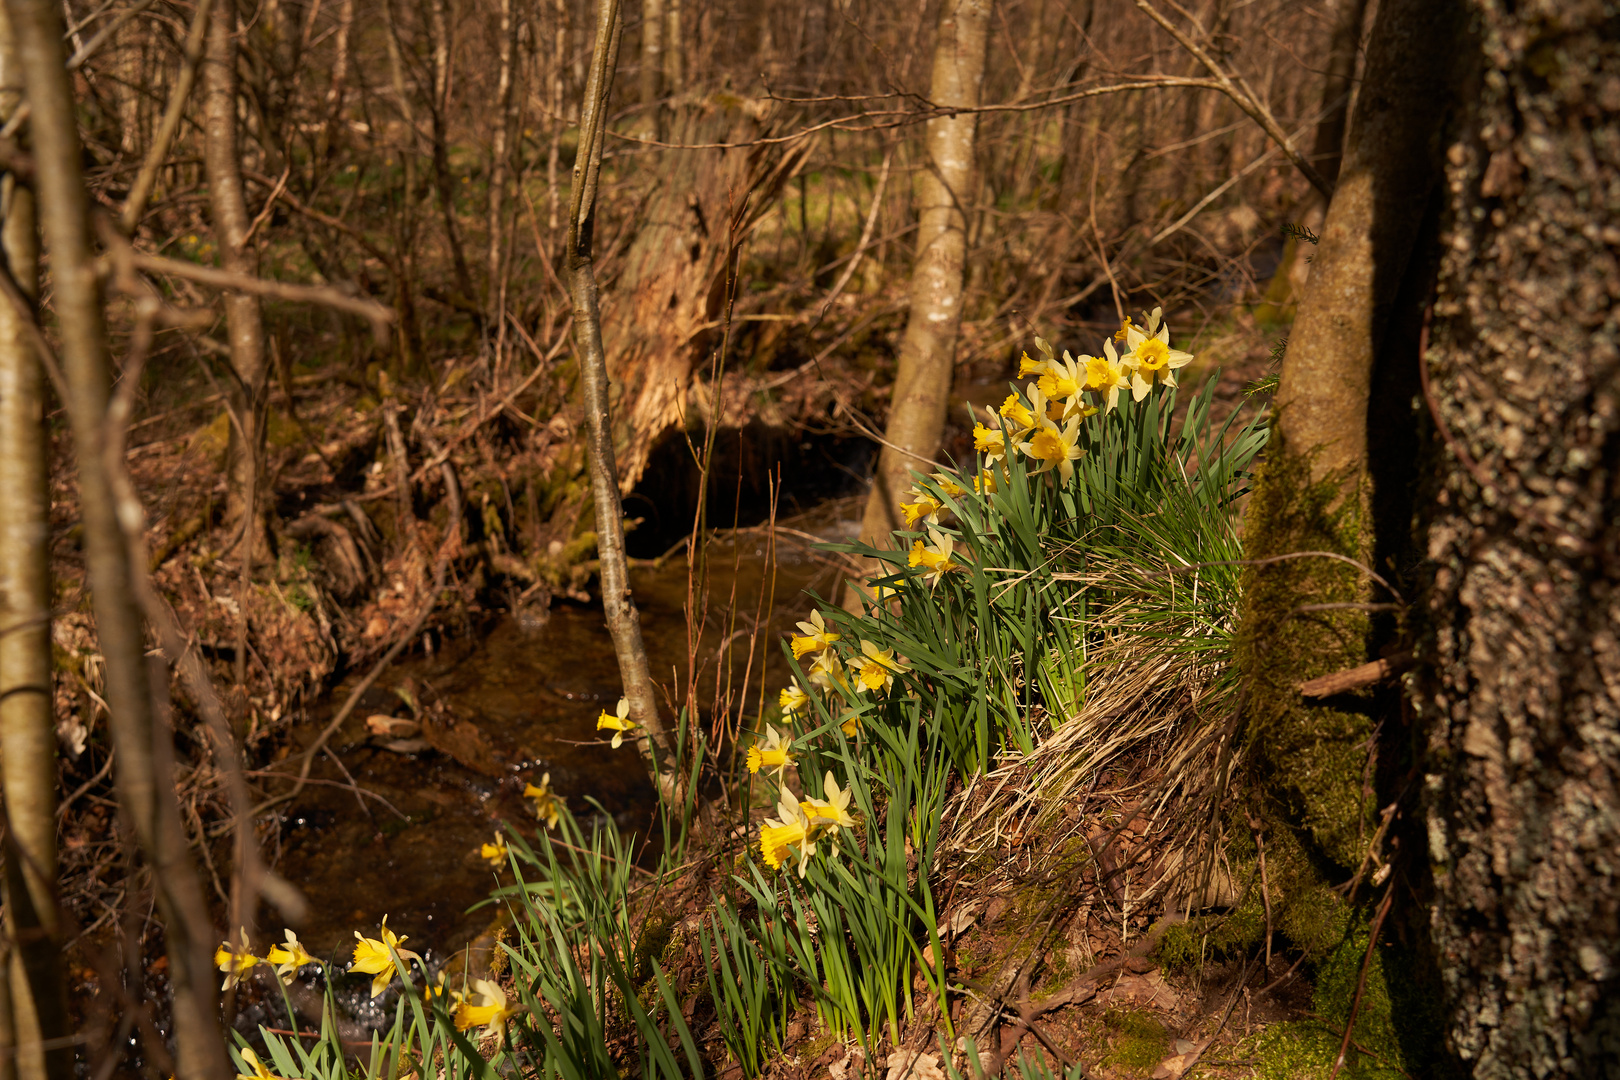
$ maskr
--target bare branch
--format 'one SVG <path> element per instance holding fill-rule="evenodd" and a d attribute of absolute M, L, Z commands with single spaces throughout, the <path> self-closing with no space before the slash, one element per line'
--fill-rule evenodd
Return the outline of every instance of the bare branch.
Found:
<path fill-rule="evenodd" d="M 1280 148 L 1306 179 L 1327 199 L 1332 197 L 1333 187 L 1296 147 L 1291 136 L 1284 132 L 1270 111 L 1241 77 L 1229 74 L 1196 42 L 1155 8 L 1149 0 L 1135 0 L 1136 5 L 1165 30 L 1210 72 L 1219 88 L 1243 111 L 1253 119 Z"/>

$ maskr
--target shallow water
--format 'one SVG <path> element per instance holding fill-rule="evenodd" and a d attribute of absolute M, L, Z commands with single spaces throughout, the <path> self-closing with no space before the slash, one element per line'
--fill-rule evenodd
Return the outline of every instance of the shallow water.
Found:
<path fill-rule="evenodd" d="M 371 936 L 385 914 L 391 929 L 410 936 L 409 946 L 433 958 L 453 954 L 491 923 L 492 909 L 471 910 L 497 883 L 497 875 L 476 853 L 506 821 L 532 839 L 537 823 L 522 788 L 546 774 L 577 817 L 595 813 L 586 798 L 593 797 L 627 834 L 647 835 L 654 803 L 651 786 L 632 748 L 611 749 L 593 728 L 600 710 L 613 708 L 621 692 L 616 660 L 599 606 L 559 604 L 542 620 L 502 619 L 476 638 L 448 642 L 431 657 L 419 655 L 386 671 L 331 742 L 342 766 L 360 787 L 374 793 L 363 813 L 338 766 L 323 756 L 312 774 L 331 785 L 310 787 L 284 816 L 276 856 L 278 870 L 306 893 L 312 916 L 299 935 L 314 955 L 347 959 L 356 928 Z M 717 688 L 741 691 L 753 620 L 760 615 L 743 717 L 757 715 L 761 685 L 772 698 L 788 676 L 780 641 L 807 609 L 806 587 L 829 596 L 837 572 L 803 540 L 778 536 L 774 566 L 767 560 L 767 536 L 756 531 L 711 545 L 706 629 L 699 652 L 699 702 L 707 728 Z M 654 678 L 669 699 L 680 700 L 687 670 L 687 566 L 677 557 L 658 567 L 638 566 L 631 576 Z M 426 710 L 434 748 L 407 754 L 385 749 L 364 727 L 368 714 L 412 715 L 394 688 L 409 685 Z M 794 523 L 826 539 L 844 539 L 854 522 Z"/>

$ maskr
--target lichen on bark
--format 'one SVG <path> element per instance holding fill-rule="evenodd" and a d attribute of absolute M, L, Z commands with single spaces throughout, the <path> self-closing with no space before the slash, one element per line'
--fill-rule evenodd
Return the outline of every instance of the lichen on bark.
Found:
<path fill-rule="evenodd" d="M 1473 0 L 1478 69 L 1459 97 L 1466 106 L 1447 152 L 1443 251 L 1427 356 L 1435 411 L 1444 430 L 1423 470 L 1431 479 L 1424 520 L 1432 578 L 1421 614 L 1420 673 L 1412 694 L 1429 734 L 1426 812 L 1435 883 L 1433 926 L 1451 1006 L 1450 1039 L 1478 1077 L 1620 1075 L 1620 701 L 1620 277 L 1620 144 L 1613 118 L 1620 105 L 1620 31 L 1612 4 L 1547 0 L 1519 5 Z"/>

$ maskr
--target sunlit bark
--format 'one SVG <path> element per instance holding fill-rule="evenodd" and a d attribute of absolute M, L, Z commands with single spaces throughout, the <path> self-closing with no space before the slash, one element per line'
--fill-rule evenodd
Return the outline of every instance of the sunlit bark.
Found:
<path fill-rule="evenodd" d="M 50 0 L 6 0 L 19 47 L 30 106 L 40 213 L 50 266 L 78 468 L 83 542 L 99 645 L 105 661 L 105 696 L 117 759 L 115 776 L 120 796 L 157 885 L 168 950 L 178 1070 L 180 1080 L 213 1080 L 230 1072 L 217 1020 L 211 957 L 213 933 L 178 822 L 170 773 L 156 762 L 152 700 L 144 637 L 132 589 L 132 569 L 105 454 L 110 376 L 97 264 L 91 251 L 89 212 L 71 92 L 64 65 L 61 8 Z"/>
<path fill-rule="evenodd" d="M 581 112 L 581 140 L 573 175 L 567 256 L 584 401 L 591 488 L 595 508 L 602 600 L 606 622 L 614 644 L 630 718 L 640 727 L 633 739 L 668 806 L 681 806 L 684 789 L 672 738 L 662 722 L 629 580 L 609 403 L 607 360 L 603 349 L 598 287 L 594 271 L 593 238 L 608 94 L 616 67 L 621 27 L 619 0 L 597 0 L 595 45 Z"/>
<path fill-rule="evenodd" d="M 15 1075 L 23 1080 L 71 1077 L 73 1053 L 62 1041 L 70 1032 L 61 959 L 63 924 L 57 896 L 56 804 L 56 740 L 53 727 L 48 546 L 49 537 L 44 378 L 22 311 L 0 297 L 0 793 L 4 806 L 4 933 L 12 946 L 0 975 L 8 983 L 7 1004 Z M 33 191 L 10 173 L 0 180 L 0 240 L 6 268 L 20 293 L 31 301 L 37 297 L 38 248 Z M 22 76 L 9 20 L 0 10 L 0 118 L 10 120 L 21 100 Z M 41 1049 L 47 1041 L 57 1044 L 54 1050 Z"/>
<path fill-rule="evenodd" d="M 910 486 L 912 470 L 931 471 L 929 461 L 938 452 L 952 380 L 963 293 L 967 221 L 963 210 L 970 200 L 977 118 L 972 114 L 937 117 L 927 122 L 925 163 L 917 178 L 918 246 L 912 281 L 910 314 L 900 349 L 886 436 L 863 518 L 862 537 L 881 544 L 900 523 L 898 499 Z M 990 7 L 988 0 L 948 0 L 942 7 L 937 32 L 929 97 L 935 105 L 973 108 L 979 104 L 986 53 Z"/>

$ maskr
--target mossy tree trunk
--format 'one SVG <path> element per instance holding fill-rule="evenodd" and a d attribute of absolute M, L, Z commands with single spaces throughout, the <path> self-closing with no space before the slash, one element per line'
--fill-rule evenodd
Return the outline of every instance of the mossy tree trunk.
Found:
<path fill-rule="evenodd" d="M 1251 752 L 1284 819 L 1305 831 L 1319 855 L 1348 870 L 1356 868 L 1375 825 L 1363 782 L 1378 705 L 1372 693 L 1322 706 L 1305 706 L 1295 690 L 1301 682 L 1362 664 L 1393 633 L 1363 606 L 1392 600 L 1387 590 L 1372 591 L 1368 572 L 1378 554 L 1376 509 L 1406 482 L 1368 463 L 1369 436 L 1376 430 L 1382 455 L 1389 416 L 1372 408 L 1375 388 L 1411 383 L 1412 354 L 1398 343 L 1424 274 L 1411 260 L 1437 182 L 1442 111 L 1432 105 L 1448 91 L 1447 65 L 1435 59 L 1453 54 L 1461 25 L 1459 4 L 1393 0 L 1381 7 L 1369 46 L 1367 76 L 1353 122 L 1350 146 L 1327 217 L 1306 295 L 1283 362 L 1273 435 L 1245 524 L 1246 555 L 1253 560 L 1279 559 L 1248 570 L 1241 653 Z M 1405 428 L 1416 425 L 1407 396 Z"/>
<path fill-rule="evenodd" d="M 1612 8 L 1588 3 L 1472 1 L 1478 66 L 1458 96 L 1464 108 L 1447 159 L 1441 265 L 1426 360 L 1441 428 L 1420 468 L 1430 485 L 1423 515 L 1433 579 L 1420 613 L 1420 669 L 1412 697 L 1430 735 L 1426 804 L 1435 895 L 1432 929 L 1451 997 L 1450 1039 L 1477 1077 L 1620 1077 L 1620 632 L 1620 147 L 1614 118 L 1620 106 L 1620 29 Z"/>

